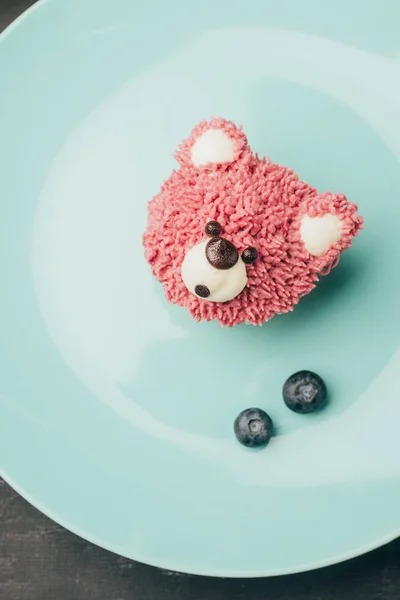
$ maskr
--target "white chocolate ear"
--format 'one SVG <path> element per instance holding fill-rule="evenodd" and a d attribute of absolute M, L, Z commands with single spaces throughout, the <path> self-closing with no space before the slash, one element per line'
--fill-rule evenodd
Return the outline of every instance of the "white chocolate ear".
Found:
<path fill-rule="evenodd" d="M 307 251 L 314 256 L 319 256 L 323 254 L 333 245 L 340 240 L 341 236 L 342 222 L 337 216 L 328 213 L 320 217 L 312 217 L 305 215 L 302 220 L 300 227 L 300 235 Z"/>
<path fill-rule="evenodd" d="M 193 164 L 197 167 L 209 164 L 221 164 L 231 162 L 233 161 L 235 157 L 234 144 L 231 138 L 221 129 L 209 129 L 196 140 L 191 150 L 191 156 Z"/>

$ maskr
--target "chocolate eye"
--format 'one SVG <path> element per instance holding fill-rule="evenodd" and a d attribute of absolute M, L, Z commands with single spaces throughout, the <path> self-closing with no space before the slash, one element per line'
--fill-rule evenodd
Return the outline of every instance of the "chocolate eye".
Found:
<path fill-rule="evenodd" d="M 257 260 L 258 256 L 258 251 L 253 247 L 248 247 L 243 251 L 242 255 L 242 259 L 244 263 L 248 265 L 252 264 Z"/>
<path fill-rule="evenodd" d="M 212 221 L 208 222 L 205 228 L 205 233 L 209 236 L 219 236 L 222 230 L 222 228 L 220 224 L 216 221 Z"/>

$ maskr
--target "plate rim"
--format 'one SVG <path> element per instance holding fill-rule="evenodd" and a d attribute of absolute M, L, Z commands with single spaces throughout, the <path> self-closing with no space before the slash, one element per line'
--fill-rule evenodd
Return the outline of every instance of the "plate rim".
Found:
<path fill-rule="evenodd" d="M 85 532 L 82 528 L 75 526 L 61 516 L 53 509 L 43 504 L 16 482 L 0 467 L 0 477 L 19 495 L 41 513 L 66 530 L 86 541 L 107 551 L 133 561 L 163 570 L 190 575 L 213 577 L 213 578 L 250 579 L 274 577 L 299 574 L 340 564 L 364 555 L 388 544 L 400 537 L 400 527 L 391 533 L 370 543 L 316 562 L 300 564 L 296 567 L 277 569 L 267 569 L 260 571 L 235 571 L 216 569 L 214 571 L 190 568 L 177 564 L 172 560 L 170 564 L 167 560 L 161 564 L 148 557 L 137 556 L 133 553 L 129 555 L 114 543 L 105 541 Z"/>

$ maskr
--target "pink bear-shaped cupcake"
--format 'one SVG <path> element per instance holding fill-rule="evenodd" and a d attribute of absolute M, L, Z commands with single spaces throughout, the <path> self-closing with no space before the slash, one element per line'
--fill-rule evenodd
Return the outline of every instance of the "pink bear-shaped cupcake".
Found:
<path fill-rule="evenodd" d="M 222 325 L 231 326 L 244 322 L 258 326 L 275 316 L 292 310 L 300 298 L 313 290 L 320 274 L 325 274 L 338 263 L 340 253 L 351 245 L 352 239 L 362 227 L 363 219 L 356 214 L 357 206 L 347 200 L 344 194 L 322 193 L 301 180 L 289 169 L 253 154 L 241 129 L 220 117 L 199 124 L 177 150 L 176 155 L 179 167 L 162 186 L 160 193 L 150 201 L 147 228 L 143 237 L 146 258 L 154 275 L 163 286 L 167 300 L 186 308 L 196 320 L 218 320 Z"/>

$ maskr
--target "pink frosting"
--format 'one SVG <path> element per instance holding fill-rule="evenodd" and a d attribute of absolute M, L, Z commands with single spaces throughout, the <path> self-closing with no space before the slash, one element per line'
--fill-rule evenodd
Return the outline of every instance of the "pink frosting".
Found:
<path fill-rule="evenodd" d="M 356 214 L 357 206 L 347 200 L 346 195 L 327 192 L 320 194 L 288 168 L 259 157 L 251 151 L 244 133 L 231 122 L 218 118 L 199 124 L 177 150 L 176 158 L 180 165 L 163 185 L 160 192 L 149 203 L 147 228 L 143 237 L 146 258 L 154 275 L 163 285 L 167 300 L 187 308 L 196 320 L 218 320 L 222 325 L 231 326 L 245 322 L 259 326 L 276 314 L 291 311 L 301 298 L 315 287 L 319 275 L 327 274 L 337 264 L 340 252 L 348 248 L 362 226 L 364 220 Z M 223 237 L 231 241 L 241 253 L 246 247 L 255 247 L 260 255 L 257 261 L 247 267 L 248 282 L 244 290 L 230 302 L 218 303 L 205 301 L 190 293 L 182 281 L 181 266 L 186 252 L 195 245 L 206 239 L 205 225 L 215 219 L 223 228 Z M 299 226 L 304 215 L 321 216 L 327 213 L 336 214 L 342 221 L 342 237 L 324 255 L 315 257 L 308 253 L 300 237 Z M 191 160 L 191 149 L 196 140 L 209 128 L 221 128 L 233 140 L 235 160 L 228 164 L 195 167 Z"/>

